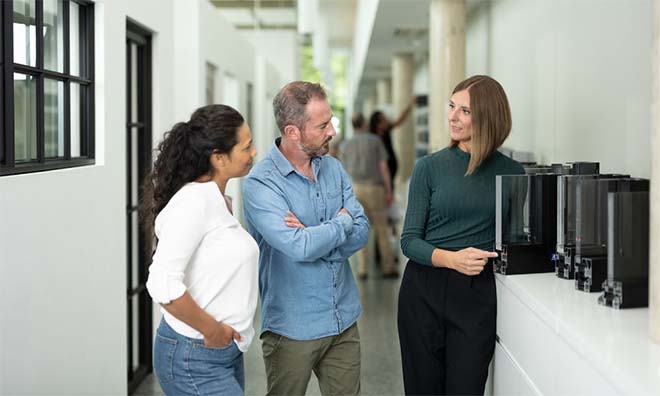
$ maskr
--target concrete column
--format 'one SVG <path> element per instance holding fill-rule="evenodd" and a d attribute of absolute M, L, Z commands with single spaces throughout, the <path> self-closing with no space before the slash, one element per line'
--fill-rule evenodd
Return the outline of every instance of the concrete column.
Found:
<path fill-rule="evenodd" d="M 429 75 L 430 79 L 429 110 L 429 152 L 436 151 L 447 146 L 450 140 L 447 119 L 447 104 L 454 87 L 465 78 L 465 29 L 466 11 L 465 0 L 432 0 L 430 7 L 430 22 Z"/>
<path fill-rule="evenodd" d="M 660 0 L 653 0 L 653 18 L 652 27 L 653 31 L 652 46 L 652 118 L 651 141 L 652 158 L 650 204 L 650 246 L 649 263 L 650 267 L 649 292 L 649 333 L 653 342 L 660 344 L 660 263 L 657 259 L 660 249 Z"/>
<path fill-rule="evenodd" d="M 377 89 L 376 93 L 377 99 L 377 105 L 379 108 L 383 108 L 387 105 L 391 104 L 391 85 L 389 79 L 380 79 L 377 83 Z"/>
<path fill-rule="evenodd" d="M 413 95 L 414 59 L 412 54 L 396 54 L 392 61 L 392 103 L 393 117 L 398 117 L 406 108 L 410 102 Z M 403 123 L 391 133 L 395 151 L 398 159 L 398 171 L 395 180 L 395 184 L 400 185 L 406 182 L 410 177 L 414 163 L 414 149 L 416 138 L 414 134 L 413 121 L 412 115 L 409 115 Z"/>

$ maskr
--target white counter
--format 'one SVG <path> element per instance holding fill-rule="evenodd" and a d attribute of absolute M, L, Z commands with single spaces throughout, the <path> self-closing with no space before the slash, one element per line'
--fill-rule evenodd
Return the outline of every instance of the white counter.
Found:
<path fill-rule="evenodd" d="M 575 290 L 574 281 L 557 278 L 554 273 L 507 276 L 497 275 L 498 316 L 497 331 L 499 339 L 496 349 L 493 371 L 493 390 L 496 395 L 530 394 L 551 395 L 660 395 L 660 346 L 649 341 L 648 309 L 644 308 L 616 310 L 596 304 L 599 293 L 586 293 Z"/>

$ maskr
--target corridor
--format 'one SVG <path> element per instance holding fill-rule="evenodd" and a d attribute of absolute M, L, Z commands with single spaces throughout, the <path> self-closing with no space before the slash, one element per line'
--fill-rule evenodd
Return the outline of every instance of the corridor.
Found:
<path fill-rule="evenodd" d="M 221 194 L 232 202 L 231 223 L 247 229 L 258 215 L 250 201 L 266 195 L 242 193 L 251 180 L 239 171 L 260 166 L 287 129 L 298 149 L 320 138 L 309 159 L 329 154 L 340 159 L 348 176 L 328 179 L 342 182 L 294 195 L 329 211 L 313 218 L 314 224 L 329 223 L 348 203 L 341 191 L 370 191 L 396 226 L 391 241 L 399 257 L 397 279 L 383 278 L 372 260 L 366 281 L 359 278 L 357 257 L 341 256 L 342 284 L 352 269 L 358 291 L 350 285 L 351 324 L 355 319 L 358 292 L 364 309 L 360 317 L 361 391 L 363 395 L 400 395 L 404 394 L 396 309 L 406 261 L 400 246 L 404 218 L 416 218 L 424 256 L 472 247 L 472 236 L 483 235 L 484 248 L 506 244 L 507 234 L 522 246 L 545 238 L 541 260 L 525 258 L 525 270 L 496 276 L 496 340 L 486 391 L 487 395 L 660 395 L 660 261 L 660 179 L 660 0 L 1 0 L 0 9 L 0 273 L 0 395 L 163 395 L 153 371 L 154 339 L 162 313 L 146 287 L 155 247 L 154 223 L 140 209 L 153 192 L 146 187 L 157 162 L 174 165 L 158 146 L 180 125 L 188 138 L 199 130 L 222 131 L 206 122 L 189 123 L 196 109 L 225 105 L 239 112 L 244 122 L 227 129 L 246 144 L 227 173 L 208 170 L 188 183 L 223 174 Z M 635 248 L 643 277 L 632 286 L 648 306 L 617 310 L 598 304 L 600 279 L 580 288 L 570 267 L 582 251 L 560 239 L 576 241 L 579 232 L 600 230 L 595 263 L 606 263 L 605 253 L 627 255 L 605 244 L 619 234 L 651 247 Z M 297 119 L 280 122 L 286 106 L 274 102 L 282 88 L 295 81 L 318 83 L 323 89 L 322 120 L 309 129 Z M 627 231 L 615 234 L 608 193 L 641 193 L 650 210 L 632 220 L 642 237 Z M 572 196 L 553 179 L 532 195 L 531 182 L 560 172 L 559 181 L 592 173 L 562 172 L 580 163 L 599 164 L 589 182 L 600 187 L 601 211 L 589 211 L 588 189 L 577 183 Z M 244 357 L 246 395 L 265 395 L 267 378 L 258 335 Z M 291 301 L 313 304 L 319 289 L 293 280 L 309 278 L 302 269 L 281 277 L 285 289 L 297 284 L 313 297 L 288 299 L 277 308 L 305 324 L 317 324 L 291 308 Z M 451 175 L 445 162 L 419 165 L 446 149 L 485 179 L 478 181 L 460 169 L 447 185 L 441 179 Z M 528 167 L 507 179 L 495 179 L 511 172 L 478 168 L 494 154 Z M 642 191 L 606 191 L 599 175 L 618 175 L 647 187 Z M 481 95 L 472 85 L 453 91 L 462 81 L 485 76 L 495 81 L 505 95 Z M 216 149 L 233 139 L 220 138 L 204 156 L 223 166 L 226 152 Z M 438 323 L 423 324 L 419 315 L 401 321 L 422 332 Z M 454 224 L 488 209 L 494 213 L 452 230 Z M 256 286 L 251 289 L 250 310 L 242 312 L 249 322 L 257 299 Z M 433 357 L 424 362 L 432 382 L 437 378 Z M 306 394 L 321 394 L 313 373 Z M 303 251 L 283 242 L 281 256 Z M 557 259 L 564 249 L 579 253 L 567 261 Z M 505 213 L 522 213 L 508 228 Z M 448 376 L 474 383 L 472 373 Z M 259 306 L 253 326 L 259 335 L 261 324 Z M 433 262 L 456 269 L 454 259 Z M 360 158 L 366 171 L 349 164 Z M 545 268 L 545 273 L 531 273 L 531 266 Z M 225 249 L 211 259 L 226 260 Z M 472 155 L 473 136 L 480 154 Z M 533 215 L 545 216 L 540 228 Z M 359 354 L 353 347 L 352 368 Z M 171 174 L 184 175 L 173 165 Z M 513 201 L 521 211 L 509 210 Z"/>

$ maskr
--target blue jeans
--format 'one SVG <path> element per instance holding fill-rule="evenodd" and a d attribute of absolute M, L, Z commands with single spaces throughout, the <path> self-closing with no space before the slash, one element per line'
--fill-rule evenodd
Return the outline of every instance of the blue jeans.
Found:
<path fill-rule="evenodd" d="M 243 355 L 233 340 L 228 347 L 214 348 L 204 346 L 203 340 L 186 337 L 179 334 L 168 325 L 165 320 L 161 320 L 157 333 L 154 345 L 154 372 L 165 395 L 244 395 L 244 370 Z"/>

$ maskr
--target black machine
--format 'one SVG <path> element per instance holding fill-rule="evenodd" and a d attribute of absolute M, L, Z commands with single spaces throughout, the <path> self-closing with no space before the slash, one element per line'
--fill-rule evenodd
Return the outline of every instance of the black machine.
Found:
<path fill-rule="evenodd" d="M 618 178 L 613 175 L 601 175 L 602 178 L 594 179 L 584 178 L 577 180 L 576 201 L 574 275 L 576 289 L 587 292 L 597 292 L 602 290 L 602 285 L 607 277 L 608 199 L 608 192 L 620 192 L 649 191 L 649 180 L 625 177 Z"/>
<path fill-rule="evenodd" d="M 557 181 L 557 239 L 556 251 L 552 258 L 554 265 L 556 275 L 561 278 L 569 279 L 573 279 L 574 275 L 575 220 L 576 203 L 575 199 L 576 195 L 576 184 L 578 179 L 582 177 L 595 178 L 599 173 L 599 163 L 595 162 L 578 162 L 570 164 L 553 164 L 554 171 L 562 175 Z"/>
<path fill-rule="evenodd" d="M 556 220 L 557 174 L 547 173 L 521 175 L 496 175 L 496 236 L 495 249 L 499 255 L 494 261 L 494 269 L 496 273 L 509 275 L 531 273 L 552 272 L 554 268 L 551 258 L 556 244 Z"/>
<path fill-rule="evenodd" d="M 587 230 L 586 224 L 590 222 L 594 224 L 599 221 L 606 223 L 606 217 L 596 218 L 598 212 L 594 204 L 595 198 L 595 193 L 589 194 L 585 193 L 584 198 L 592 200 L 583 202 L 578 198 L 581 187 L 586 183 L 595 183 L 600 179 L 630 178 L 628 175 L 614 174 L 592 174 L 590 175 L 562 175 L 558 180 L 558 195 L 557 242 L 556 253 L 553 258 L 555 265 L 555 273 L 559 278 L 574 279 L 576 248 L 578 236 L 578 222 L 582 219 L 583 229 Z M 581 207 L 581 216 L 577 213 L 579 204 Z"/>
<path fill-rule="evenodd" d="M 538 165 L 525 167 L 527 175 L 504 175 L 496 177 L 496 251 L 501 255 L 495 260 L 494 271 L 503 274 L 516 274 L 550 272 L 555 271 L 555 254 L 557 242 L 557 220 L 558 176 L 566 174 L 572 175 L 598 173 L 600 163 L 592 162 L 575 162 L 566 164 Z"/>
<path fill-rule="evenodd" d="M 648 306 L 649 258 L 649 192 L 612 192 L 608 193 L 608 213 L 607 278 L 603 283 L 603 291 L 597 300 L 600 305 L 610 306 L 616 309 L 642 307 Z"/>

